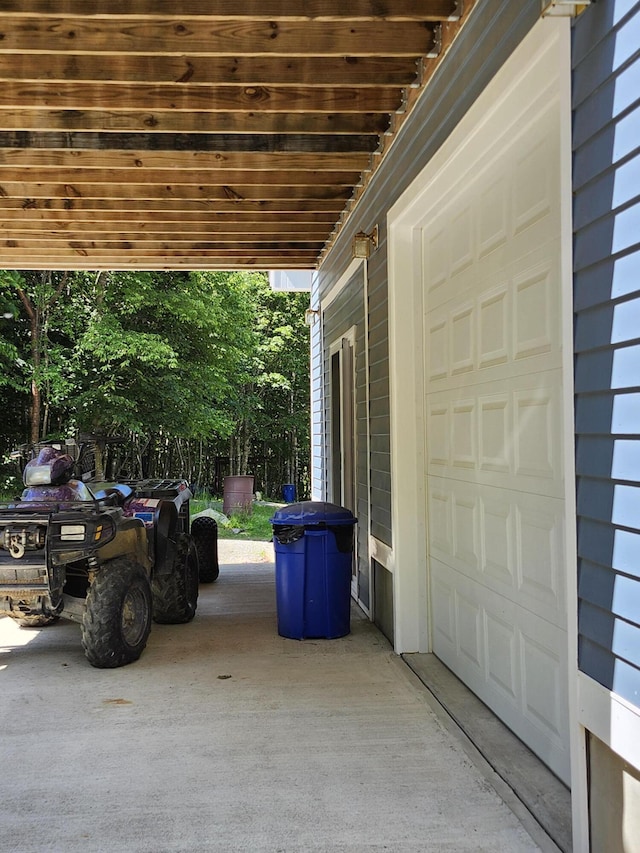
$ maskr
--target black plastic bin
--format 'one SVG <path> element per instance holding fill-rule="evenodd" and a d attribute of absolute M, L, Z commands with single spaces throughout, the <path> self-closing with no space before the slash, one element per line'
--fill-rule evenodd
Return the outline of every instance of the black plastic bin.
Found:
<path fill-rule="evenodd" d="M 350 607 L 354 528 L 357 520 L 347 508 L 325 502 L 303 501 L 279 509 L 271 519 L 274 537 L 278 634 L 291 639 L 317 638 L 337 638 L 350 633 Z"/>

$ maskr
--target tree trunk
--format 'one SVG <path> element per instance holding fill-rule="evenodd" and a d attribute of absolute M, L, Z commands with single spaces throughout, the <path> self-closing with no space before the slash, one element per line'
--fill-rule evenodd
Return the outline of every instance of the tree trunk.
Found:
<path fill-rule="evenodd" d="M 40 389 L 38 383 L 38 376 L 40 365 L 40 322 L 39 313 L 29 297 L 22 289 L 18 289 L 18 294 L 24 306 L 30 321 L 30 346 L 32 363 L 31 406 L 30 440 L 34 445 L 39 441 L 40 435 L 41 401 Z"/>
<path fill-rule="evenodd" d="M 42 353 L 46 346 L 46 329 L 45 325 L 47 312 L 53 306 L 66 284 L 69 272 L 65 271 L 53 294 L 46 301 L 43 297 L 40 305 L 35 304 L 23 288 L 17 288 L 18 295 L 24 307 L 30 322 L 30 346 L 32 362 L 32 372 L 31 393 L 32 399 L 31 412 L 30 441 L 35 444 L 40 440 L 41 433 L 42 401 L 40 372 Z M 41 276 L 43 287 L 47 280 L 51 282 L 51 271 L 44 271 Z"/>

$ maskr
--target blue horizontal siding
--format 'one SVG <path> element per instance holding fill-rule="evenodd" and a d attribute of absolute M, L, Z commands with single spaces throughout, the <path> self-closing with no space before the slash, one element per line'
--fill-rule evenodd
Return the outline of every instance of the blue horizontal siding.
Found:
<path fill-rule="evenodd" d="M 590 7 L 576 22 L 573 35 L 574 177 L 575 396 L 579 583 L 578 639 L 579 667 L 586 674 L 640 708 L 640 3 L 636 0 L 605 0 Z"/>

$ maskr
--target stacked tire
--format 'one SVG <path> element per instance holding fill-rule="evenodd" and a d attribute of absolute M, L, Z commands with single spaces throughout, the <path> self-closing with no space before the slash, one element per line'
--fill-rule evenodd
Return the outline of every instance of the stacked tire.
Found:
<path fill-rule="evenodd" d="M 218 528 L 215 519 L 208 516 L 199 516 L 192 521 L 191 528 L 191 534 L 197 552 L 199 569 L 199 579 L 201 583 L 211 583 L 216 581 L 219 575 L 218 546 Z"/>

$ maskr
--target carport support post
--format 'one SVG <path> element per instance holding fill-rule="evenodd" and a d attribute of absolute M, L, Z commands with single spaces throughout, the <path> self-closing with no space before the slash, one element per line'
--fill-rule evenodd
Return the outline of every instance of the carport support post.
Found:
<path fill-rule="evenodd" d="M 422 289 L 420 283 L 420 240 L 415 240 L 412 226 L 393 221 L 390 215 L 388 244 L 389 258 L 389 333 L 392 496 L 394 619 L 394 648 L 397 653 L 426 652 L 431 650 L 429 626 L 425 441 L 423 323 Z"/>

